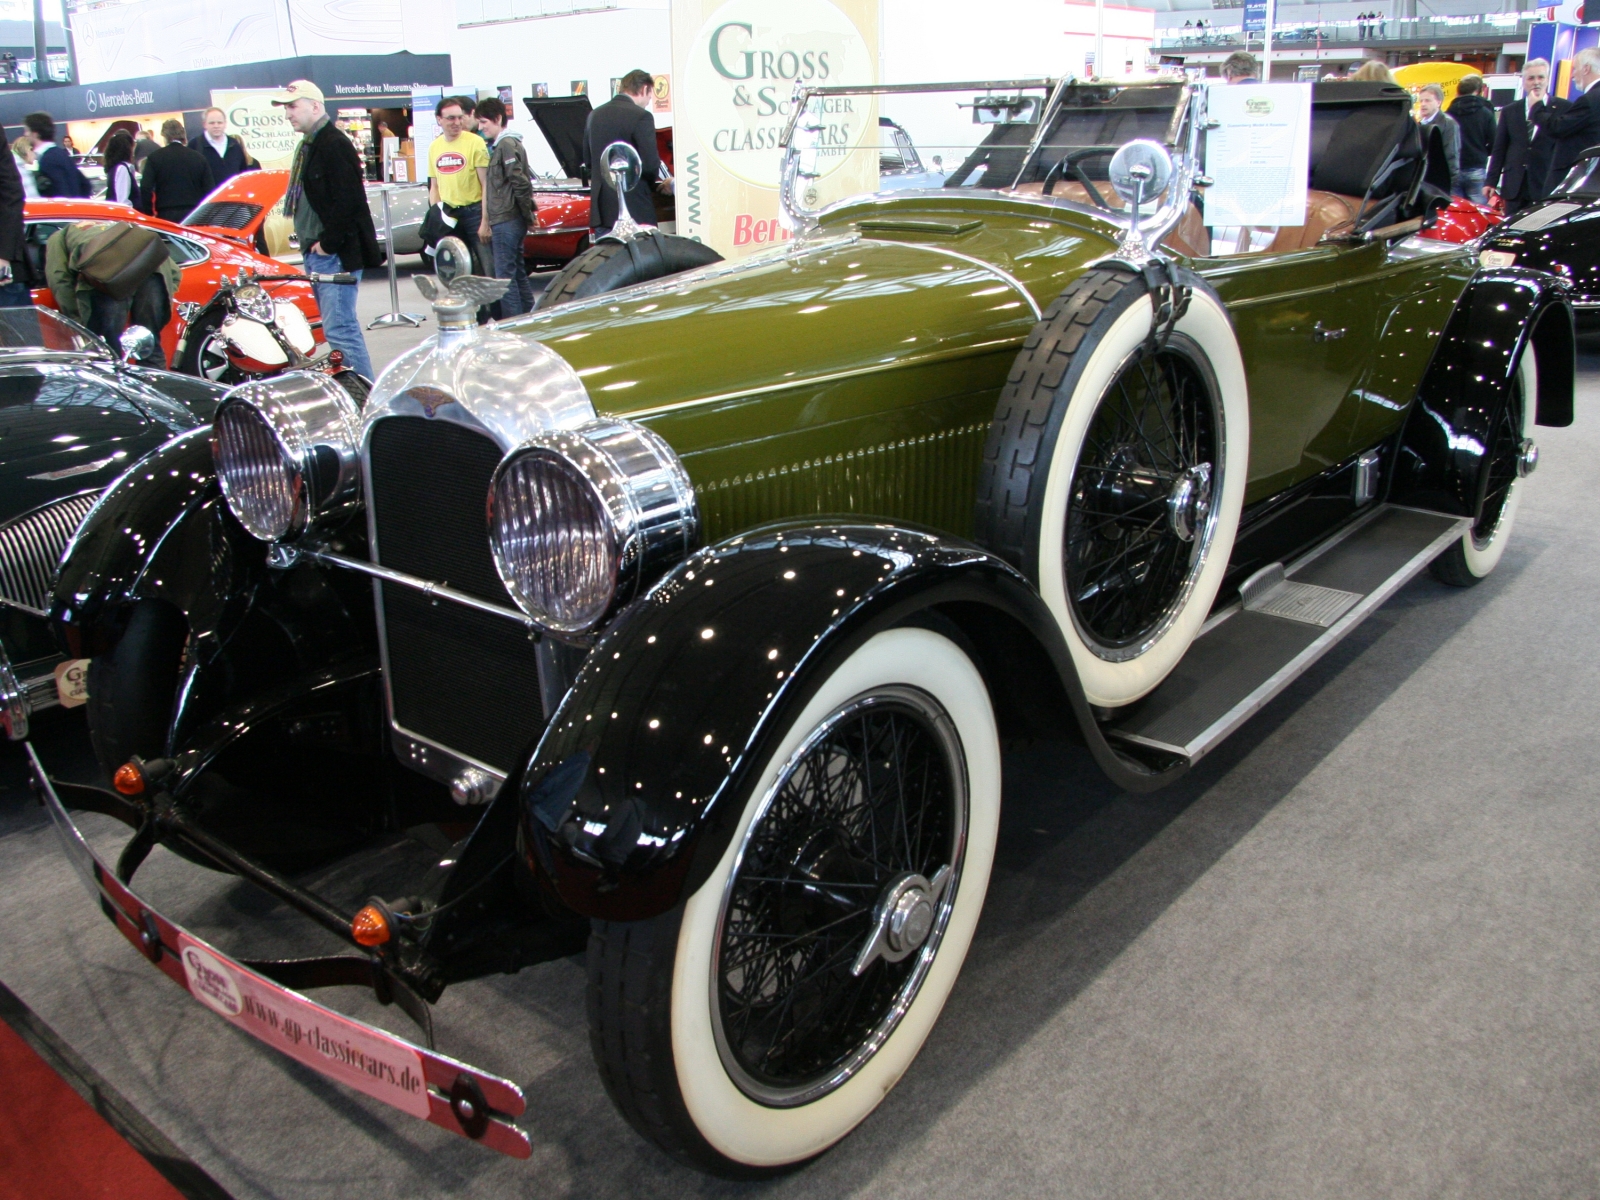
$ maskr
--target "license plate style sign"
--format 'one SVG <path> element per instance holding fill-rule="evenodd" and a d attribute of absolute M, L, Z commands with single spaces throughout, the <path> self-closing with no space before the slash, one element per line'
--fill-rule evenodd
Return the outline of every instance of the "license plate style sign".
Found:
<path fill-rule="evenodd" d="M 353 1021 L 234 964 L 188 934 L 179 931 L 180 958 L 191 994 L 209 1008 L 265 1043 L 312 1068 L 374 1098 L 425 1120 L 431 1113 L 421 1054 L 402 1040 Z"/>
<path fill-rule="evenodd" d="M 265 1044 L 340 1083 L 413 1116 L 518 1159 L 532 1156 L 528 1136 L 511 1121 L 525 1111 L 525 1099 L 517 1086 L 330 1009 L 240 963 L 157 913 L 118 879 L 88 844 L 60 801 L 32 746 L 27 746 L 37 787 L 69 860 L 93 896 L 125 937 L 161 970 L 212 1011 Z"/>

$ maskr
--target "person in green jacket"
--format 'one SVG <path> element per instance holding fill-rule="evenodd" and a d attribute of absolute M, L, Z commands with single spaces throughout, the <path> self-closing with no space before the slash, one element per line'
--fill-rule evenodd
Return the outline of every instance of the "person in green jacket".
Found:
<path fill-rule="evenodd" d="M 167 363 L 160 346 L 160 334 L 170 317 L 171 301 L 181 282 L 181 272 L 168 256 L 128 299 L 115 300 L 81 278 L 78 268 L 86 246 L 113 223 L 109 222 L 78 222 L 59 229 L 46 243 L 46 277 L 59 309 L 105 340 L 115 353 L 131 313 L 156 336 L 156 347 L 148 361 L 141 360 L 143 365 L 166 369 Z"/>

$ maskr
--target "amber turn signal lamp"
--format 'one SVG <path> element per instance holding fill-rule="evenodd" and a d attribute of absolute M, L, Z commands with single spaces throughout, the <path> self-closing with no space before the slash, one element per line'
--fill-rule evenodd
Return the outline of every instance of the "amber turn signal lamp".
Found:
<path fill-rule="evenodd" d="M 130 761 L 117 768 L 113 776 L 113 786 L 119 794 L 132 797 L 142 795 L 147 787 L 144 773 L 138 762 Z"/>
<path fill-rule="evenodd" d="M 356 913 L 351 922 L 352 937 L 357 944 L 368 947 L 378 947 L 390 941 L 392 933 L 388 915 L 375 905 L 370 904 L 365 906 Z"/>

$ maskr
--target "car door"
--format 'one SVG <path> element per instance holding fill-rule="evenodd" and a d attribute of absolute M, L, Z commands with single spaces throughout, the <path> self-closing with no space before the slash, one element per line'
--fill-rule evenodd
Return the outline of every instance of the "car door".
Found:
<path fill-rule="evenodd" d="M 1216 289 L 1231 313 L 1245 363 L 1251 410 L 1251 450 L 1247 504 L 1316 475 L 1356 449 L 1346 445 L 1353 432 L 1352 407 L 1385 313 L 1372 284 L 1385 263 L 1382 244 L 1329 243 L 1307 249 L 1196 260 L 1196 268 Z"/>

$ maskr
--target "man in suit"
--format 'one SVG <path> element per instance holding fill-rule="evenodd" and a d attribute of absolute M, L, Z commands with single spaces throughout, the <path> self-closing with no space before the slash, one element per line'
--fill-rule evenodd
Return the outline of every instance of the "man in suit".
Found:
<path fill-rule="evenodd" d="M 1501 108 L 1486 177 L 1486 192 L 1500 194 L 1509 216 L 1543 198 L 1555 139 L 1539 131 L 1532 119 L 1547 106 L 1558 113 L 1570 108 L 1570 102 L 1548 94 L 1549 62 L 1537 58 L 1526 61 L 1522 72 L 1523 98 Z"/>
<path fill-rule="evenodd" d="M 182 121 L 172 118 L 163 122 L 162 135 L 168 144 L 146 159 L 140 182 L 139 210 L 178 224 L 192 211 L 212 188 L 210 169 L 200 154 L 187 146 Z"/>
<path fill-rule="evenodd" d="M 203 133 L 189 142 L 189 148 L 199 153 L 206 162 L 211 175 L 213 188 L 247 169 L 247 158 L 240 139 L 226 134 L 226 115 L 221 108 L 212 107 L 203 114 Z"/>
<path fill-rule="evenodd" d="M 1594 92 L 1595 84 L 1600 82 L 1600 48 L 1591 47 L 1574 55 L 1571 77 L 1572 104 L 1565 111 L 1555 112 L 1550 107 L 1530 116 L 1541 137 L 1548 135 L 1555 140 L 1545 188 L 1546 193 L 1557 186 L 1583 151 L 1600 143 L 1600 93 Z"/>
<path fill-rule="evenodd" d="M 620 91 L 610 101 L 591 112 L 585 130 L 584 157 L 590 173 L 591 199 L 590 222 L 593 236 L 600 237 L 615 224 L 620 212 L 614 190 L 604 182 L 600 168 L 601 154 L 608 145 L 618 141 L 628 142 L 637 150 L 643 166 L 641 179 L 626 195 L 628 212 L 636 223 L 656 226 L 656 215 L 650 189 L 663 172 L 655 137 L 655 123 L 650 111 L 654 95 L 654 81 L 650 73 L 635 69 L 622 78 Z"/>
<path fill-rule="evenodd" d="M 38 184 L 41 195 L 58 198 L 88 198 L 92 189 L 69 153 L 55 142 L 56 130 L 53 118 L 46 112 L 33 112 L 24 117 L 25 133 L 34 149 Z"/>

